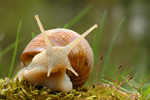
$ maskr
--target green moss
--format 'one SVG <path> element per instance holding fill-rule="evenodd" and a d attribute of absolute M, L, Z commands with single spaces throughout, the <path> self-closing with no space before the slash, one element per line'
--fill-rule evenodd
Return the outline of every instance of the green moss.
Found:
<path fill-rule="evenodd" d="M 6 78 L 0 80 L 0 99 L 14 100 L 32 100 L 30 99 L 39 100 L 50 100 L 55 99 L 55 100 L 59 99 L 63 100 L 65 99 L 70 100 L 72 99 L 77 100 L 81 100 L 85 99 L 90 100 L 96 99 L 107 100 L 105 99 L 114 100 L 125 99 L 127 100 L 130 99 L 131 96 L 123 92 L 113 89 L 109 86 L 99 85 L 93 85 L 87 88 L 83 87 L 75 90 L 75 89 L 70 92 L 60 92 L 56 91 L 43 87 L 35 85 L 31 85 L 29 82 L 24 79 L 20 81 L 17 79 L 16 81 Z M 127 97 L 129 99 L 126 99 Z"/>

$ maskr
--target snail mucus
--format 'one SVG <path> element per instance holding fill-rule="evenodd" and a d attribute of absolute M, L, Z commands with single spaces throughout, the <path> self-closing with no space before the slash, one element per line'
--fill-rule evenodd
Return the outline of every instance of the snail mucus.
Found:
<path fill-rule="evenodd" d="M 45 31 L 38 17 L 38 15 L 35 15 L 38 24 L 41 31 L 41 34 L 40 34 L 30 41 L 30 42 L 26 47 L 22 54 L 21 58 L 23 67 L 21 71 L 17 74 L 17 76 L 20 81 L 23 77 L 27 80 L 32 84 L 35 84 L 53 89 L 54 90 L 69 92 L 70 91 L 74 88 L 77 88 L 83 86 L 89 77 L 92 70 L 94 58 L 93 57 L 93 53 L 89 43 L 83 38 L 99 25 L 96 25 L 96 24 L 89 29 L 84 33 L 80 36 L 78 33 L 68 29 L 60 28 L 53 29 Z"/>

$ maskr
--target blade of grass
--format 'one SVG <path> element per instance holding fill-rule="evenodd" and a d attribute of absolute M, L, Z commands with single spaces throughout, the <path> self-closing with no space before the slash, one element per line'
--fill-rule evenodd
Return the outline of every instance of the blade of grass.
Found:
<path fill-rule="evenodd" d="M 122 87 L 119 87 L 115 85 L 117 84 L 114 84 L 114 83 L 104 79 L 101 80 L 104 81 L 104 82 L 109 84 L 113 86 L 116 86 L 116 88 L 118 88 L 123 91 L 130 94 L 133 92 L 131 91 L 130 91 Z"/>
<path fill-rule="evenodd" d="M 3 56 L 15 47 L 15 42 L 14 42 L 11 44 L 3 50 L 0 51 L 0 56 Z M 22 38 L 21 37 L 18 43 L 18 44 L 22 42 L 24 39 Z"/>
<path fill-rule="evenodd" d="M 96 50 L 95 52 L 96 48 L 97 44 L 96 45 L 97 41 L 97 37 L 98 31 L 99 28 L 98 28 L 94 30 L 94 35 L 92 43 L 92 47 L 94 55 L 94 60 L 95 58 L 96 54 L 95 56 Z M 101 27 L 101 26 L 102 25 L 98 26 Z"/>
<path fill-rule="evenodd" d="M 147 88 L 150 84 L 148 83 L 144 84 L 143 86 L 141 85 L 143 90 L 146 90 Z"/>
<path fill-rule="evenodd" d="M 146 96 L 150 95 L 150 86 L 148 86 L 145 92 L 142 94 L 141 99 L 142 100 L 142 99 L 145 100 L 146 98 Z M 146 99 L 148 100 L 148 98 Z"/>
<path fill-rule="evenodd" d="M 36 34 L 32 32 L 31 35 L 32 35 L 32 39 L 36 37 Z"/>
<path fill-rule="evenodd" d="M 133 84 L 132 84 L 122 75 L 123 78 L 132 89 L 133 90 L 136 92 L 139 92 L 134 88 Z"/>
<path fill-rule="evenodd" d="M 92 78 L 95 68 L 97 64 L 96 63 L 97 59 L 101 59 L 96 57 L 98 56 L 97 55 L 99 51 L 100 45 L 101 36 L 103 31 L 106 18 L 107 14 L 107 11 L 105 11 L 103 15 L 101 23 L 99 28 L 95 29 L 94 34 L 93 42 L 92 43 L 92 47 L 94 55 L 94 66 L 91 74 L 89 79 L 88 80 L 89 85 L 91 82 L 90 80 L 93 80 L 90 78 Z M 99 34 L 98 35 L 98 33 L 99 33 Z"/>
<path fill-rule="evenodd" d="M 98 48 L 100 48 L 100 44 L 101 38 L 103 32 L 105 21 L 106 21 L 107 11 L 105 11 L 103 15 L 102 20 L 100 26 L 99 31 L 95 30 L 95 32 L 93 42 L 92 49 L 93 47 L 94 56 L 94 60 L 96 61 L 97 60 L 97 56 L 100 49 Z M 93 63 L 95 64 L 96 62 Z M 98 33 L 99 33 L 99 34 L 98 35 Z M 99 59 L 99 58 L 98 57 L 98 59 Z"/>
<path fill-rule="evenodd" d="M 17 34 L 16 38 L 14 51 L 12 60 L 10 68 L 8 77 L 9 77 L 10 79 L 11 75 L 13 68 L 15 60 L 16 55 L 17 53 L 18 43 L 20 31 L 22 21 L 20 21 L 19 24 L 17 32 Z"/>
<path fill-rule="evenodd" d="M 113 87 L 112 89 L 114 93 L 117 97 L 119 100 L 121 100 L 120 96 L 118 94 L 114 89 Z"/>
<path fill-rule="evenodd" d="M 124 19 L 123 17 L 116 29 L 114 33 L 114 36 L 112 38 L 111 43 L 109 47 L 108 53 L 107 53 L 106 57 L 103 68 L 102 75 L 105 73 L 108 68 L 108 64 L 109 60 L 112 50 L 113 47 L 116 39 L 118 35 L 120 29 L 123 24 L 124 20 L 125 22 L 125 17 Z"/>
<path fill-rule="evenodd" d="M 143 94 L 142 85 L 141 79 L 140 81 L 140 86 L 139 91 L 142 95 Z"/>
<path fill-rule="evenodd" d="M 72 20 L 67 24 L 63 27 L 65 28 L 70 28 L 77 22 L 82 18 L 83 18 L 84 15 L 91 9 L 91 5 L 88 6 L 84 9 Z"/>

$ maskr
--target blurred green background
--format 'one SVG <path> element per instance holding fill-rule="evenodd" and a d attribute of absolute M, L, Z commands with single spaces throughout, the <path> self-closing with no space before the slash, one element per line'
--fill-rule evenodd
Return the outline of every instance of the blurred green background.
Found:
<path fill-rule="evenodd" d="M 88 12 L 78 22 L 73 25 L 70 29 L 75 31 L 81 34 L 85 31 L 90 27 L 96 23 L 100 25 L 104 11 L 108 10 L 107 11 L 106 21 L 104 25 L 104 28 L 100 45 L 99 53 L 95 65 L 97 65 L 98 61 L 103 54 L 104 58 L 100 66 L 99 70 L 103 66 L 109 47 L 114 32 L 121 19 L 125 16 L 126 20 L 120 30 L 114 45 L 112 53 L 109 60 L 108 65 L 107 63 L 108 68 L 105 74 L 110 76 L 119 65 L 122 64 L 121 72 L 127 75 L 132 72 L 134 77 L 133 80 L 138 83 L 141 79 L 143 82 L 150 72 L 150 27 L 149 29 L 150 23 L 150 12 L 149 14 L 150 6 L 150 0 L 32 0 L 28 1 L 14 0 L 0 0 L 0 50 L 2 51 L 11 44 L 15 42 L 19 21 L 22 20 L 22 23 L 20 33 L 20 39 L 23 38 L 24 40 L 18 44 L 18 49 L 17 54 L 15 62 L 15 67 L 13 70 L 13 75 L 19 70 L 21 63 L 21 59 L 20 61 L 21 54 L 25 47 L 29 42 L 32 38 L 31 33 L 39 34 L 40 32 L 39 28 L 34 17 L 35 14 L 38 14 L 45 29 L 46 30 L 61 27 L 63 27 L 73 19 L 84 9 L 89 6 L 91 6 Z M 0 57 L 0 78 L 4 78 L 4 77 L 8 76 L 9 71 L 13 53 L 13 49 L 4 55 Z M 94 31 L 86 37 L 92 47 L 93 35 L 94 37 Z M 149 83 L 150 79 L 145 82 Z"/>

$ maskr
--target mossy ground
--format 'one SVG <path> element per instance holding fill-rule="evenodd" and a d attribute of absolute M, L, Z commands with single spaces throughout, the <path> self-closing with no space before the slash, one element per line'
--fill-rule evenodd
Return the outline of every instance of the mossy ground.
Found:
<path fill-rule="evenodd" d="M 81 100 L 85 99 L 89 100 L 93 99 L 108 100 L 125 100 L 123 99 L 129 100 L 131 99 L 131 95 L 128 95 L 128 94 L 115 89 L 110 87 L 111 86 L 97 85 L 93 85 L 86 88 L 85 87 L 78 89 L 70 91 L 72 92 L 65 93 L 67 92 L 62 92 L 54 91 L 50 89 L 43 87 L 35 85 L 31 85 L 28 81 L 24 80 L 24 79 L 21 81 L 16 80 L 16 81 L 6 78 L 0 80 L 0 99 L 14 100 L 49 100 L 53 99 L 55 100 L 59 99 L 64 100 L 64 99 L 71 100 Z"/>

